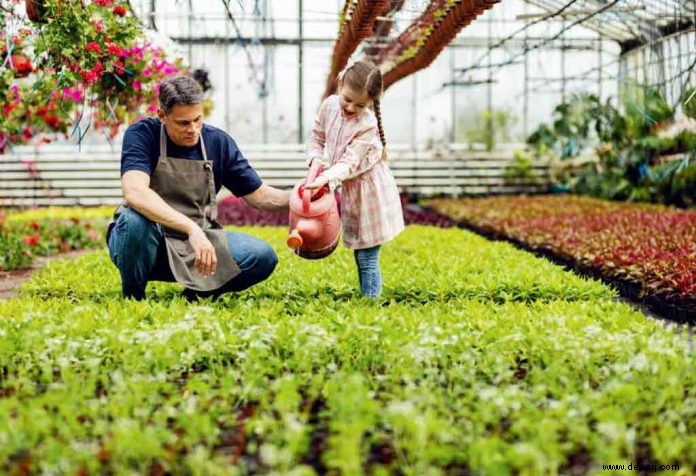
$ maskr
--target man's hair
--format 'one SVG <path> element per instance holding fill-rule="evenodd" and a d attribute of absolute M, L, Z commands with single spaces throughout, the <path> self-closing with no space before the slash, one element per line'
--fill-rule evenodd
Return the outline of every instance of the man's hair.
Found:
<path fill-rule="evenodd" d="M 159 98 L 160 106 L 164 113 L 168 114 L 176 104 L 186 105 L 200 104 L 204 96 L 199 84 L 196 80 L 188 76 L 179 76 L 177 77 L 165 79 L 160 85 Z"/>

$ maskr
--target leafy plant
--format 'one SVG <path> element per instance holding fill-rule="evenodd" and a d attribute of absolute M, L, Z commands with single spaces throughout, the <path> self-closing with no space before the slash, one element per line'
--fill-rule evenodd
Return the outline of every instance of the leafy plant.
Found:
<path fill-rule="evenodd" d="M 521 150 L 516 150 L 514 154 L 514 158 L 511 164 L 505 167 L 504 172 L 504 176 L 505 182 L 509 184 L 526 183 L 538 183 L 539 179 L 538 175 L 533 168 L 532 159 Z"/>
<path fill-rule="evenodd" d="M 681 103 L 683 110 L 684 114 L 688 117 L 692 119 L 696 119 L 696 88 L 689 88 L 684 91 L 681 97 Z"/>
<path fill-rule="evenodd" d="M 509 111 L 490 111 L 486 110 L 473 117 L 468 117 L 459 118 L 464 137 L 469 144 L 482 143 L 489 151 L 494 149 L 496 144 L 500 142 L 509 141 L 511 137 L 509 132 L 517 121 L 517 118 Z"/>
<path fill-rule="evenodd" d="M 434 200 L 429 203 L 439 212 L 467 222 L 494 235 L 523 242 L 531 247 L 550 251 L 560 258 L 572 261 L 578 265 L 598 271 L 608 277 L 627 280 L 641 287 L 645 293 L 661 296 L 696 307 L 696 229 L 696 211 L 687 211 L 655 205 L 637 205 L 603 201 L 587 197 L 565 196 L 547 196 L 521 197 L 492 198 L 483 200 Z M 633 188 L 630 193 L 652 193 L 648 188 Z"/>
<path fill-rule="evenodd" d="M 270 242 L 282 263 L 271 278 L 243 293 L 192 304 L 177 297 L 180 285 L 160 282 L 150 286 L 148 301 L 120 300 L 120 279 L 105 250 L 70 261 L 55 262 L 40 271 L 23 288 L 20 298 L 0 302 L 0 439 L 1 472 L 87 473 L 311 474 L 350 469 L 369 474 L 506 473 L 534 474 L 562 472 L 580 459 L 592 468 L 606 461 L 623 461 L 639 450 L 658 460 L 688 467 L 694 463 L 690 421 L 695 381 L 689 333 L 653 320 L 617 301 L 609 287 L 574 275 L 501 242 L 490 242 L 463 230 L 413 226 L 382 250 L 385 296 L 381 303 L 366 302 L 355 292 L 353 255 L 343 248 L 322 262 L 299 261 L 285 245 L 286 228 L 245 228 L 241 230 Z M 526 216 L 543 213 L 544 203 L 517 209 Z M 614 204 L 596 203 L 597 209 L 608 209 Z M 457 256 L 445 262 L 431 256 Z"/>

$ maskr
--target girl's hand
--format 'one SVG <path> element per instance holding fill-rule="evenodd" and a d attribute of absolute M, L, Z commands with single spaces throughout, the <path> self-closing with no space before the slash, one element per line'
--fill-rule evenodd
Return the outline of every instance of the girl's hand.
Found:
<path fill-rule="evenodd" d="M 322 176 L 318 176 L 312 183 L 306 184 L 303 186 L 307 189 L 312 190 L 312 196 L 316 195 L 328 182 L 328 178 Z"/>

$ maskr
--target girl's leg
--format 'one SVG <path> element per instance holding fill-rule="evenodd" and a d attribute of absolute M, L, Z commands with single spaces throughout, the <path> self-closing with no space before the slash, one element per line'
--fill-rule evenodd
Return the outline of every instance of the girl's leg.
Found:
<path fill-rule="evenodd" d="M 355 260 L 357 264 L 361 295 L 372 298 L 376 298 L 380 296 L 382 288 L 382 278 L 379 263 L 379 255 L 380 245 L 370 248 L 354 250 Z"/>

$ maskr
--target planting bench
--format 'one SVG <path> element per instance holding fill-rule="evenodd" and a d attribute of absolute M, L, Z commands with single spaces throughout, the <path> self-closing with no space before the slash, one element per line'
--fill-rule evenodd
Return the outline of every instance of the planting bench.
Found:
<path fill-rule="evenodd" d="M 90 205 L 115 204 L 121 200 L 119 163 L 121 148 L 117 145 L 83 145 L 80 151 L 72 144 L 53 144 L 40 147 L 15 147 L 10 153 L 0 156 L 0 206 Z M 439 151 L 417 150 L 401 145 L 389 146 L 390 162 L 398 185 L 403 192 L 425 195 L 447 194 L 451 196 L 538 192 L 544 190 L 548 171 L 546 164 L 534 164 L 534 170 L 540 178 L 537 183 L 526 181 L 507 182 L 505 178 L 505 167 L 512 163 L 512 148 L 491 152 L 469 149 L 467 145 L 453 144 Z M 305 146 L 301 144 L 252 144 L 240 146 L 245 155 L 266 183 L 278 187 L 291 187 L 305 175 Z"/>

